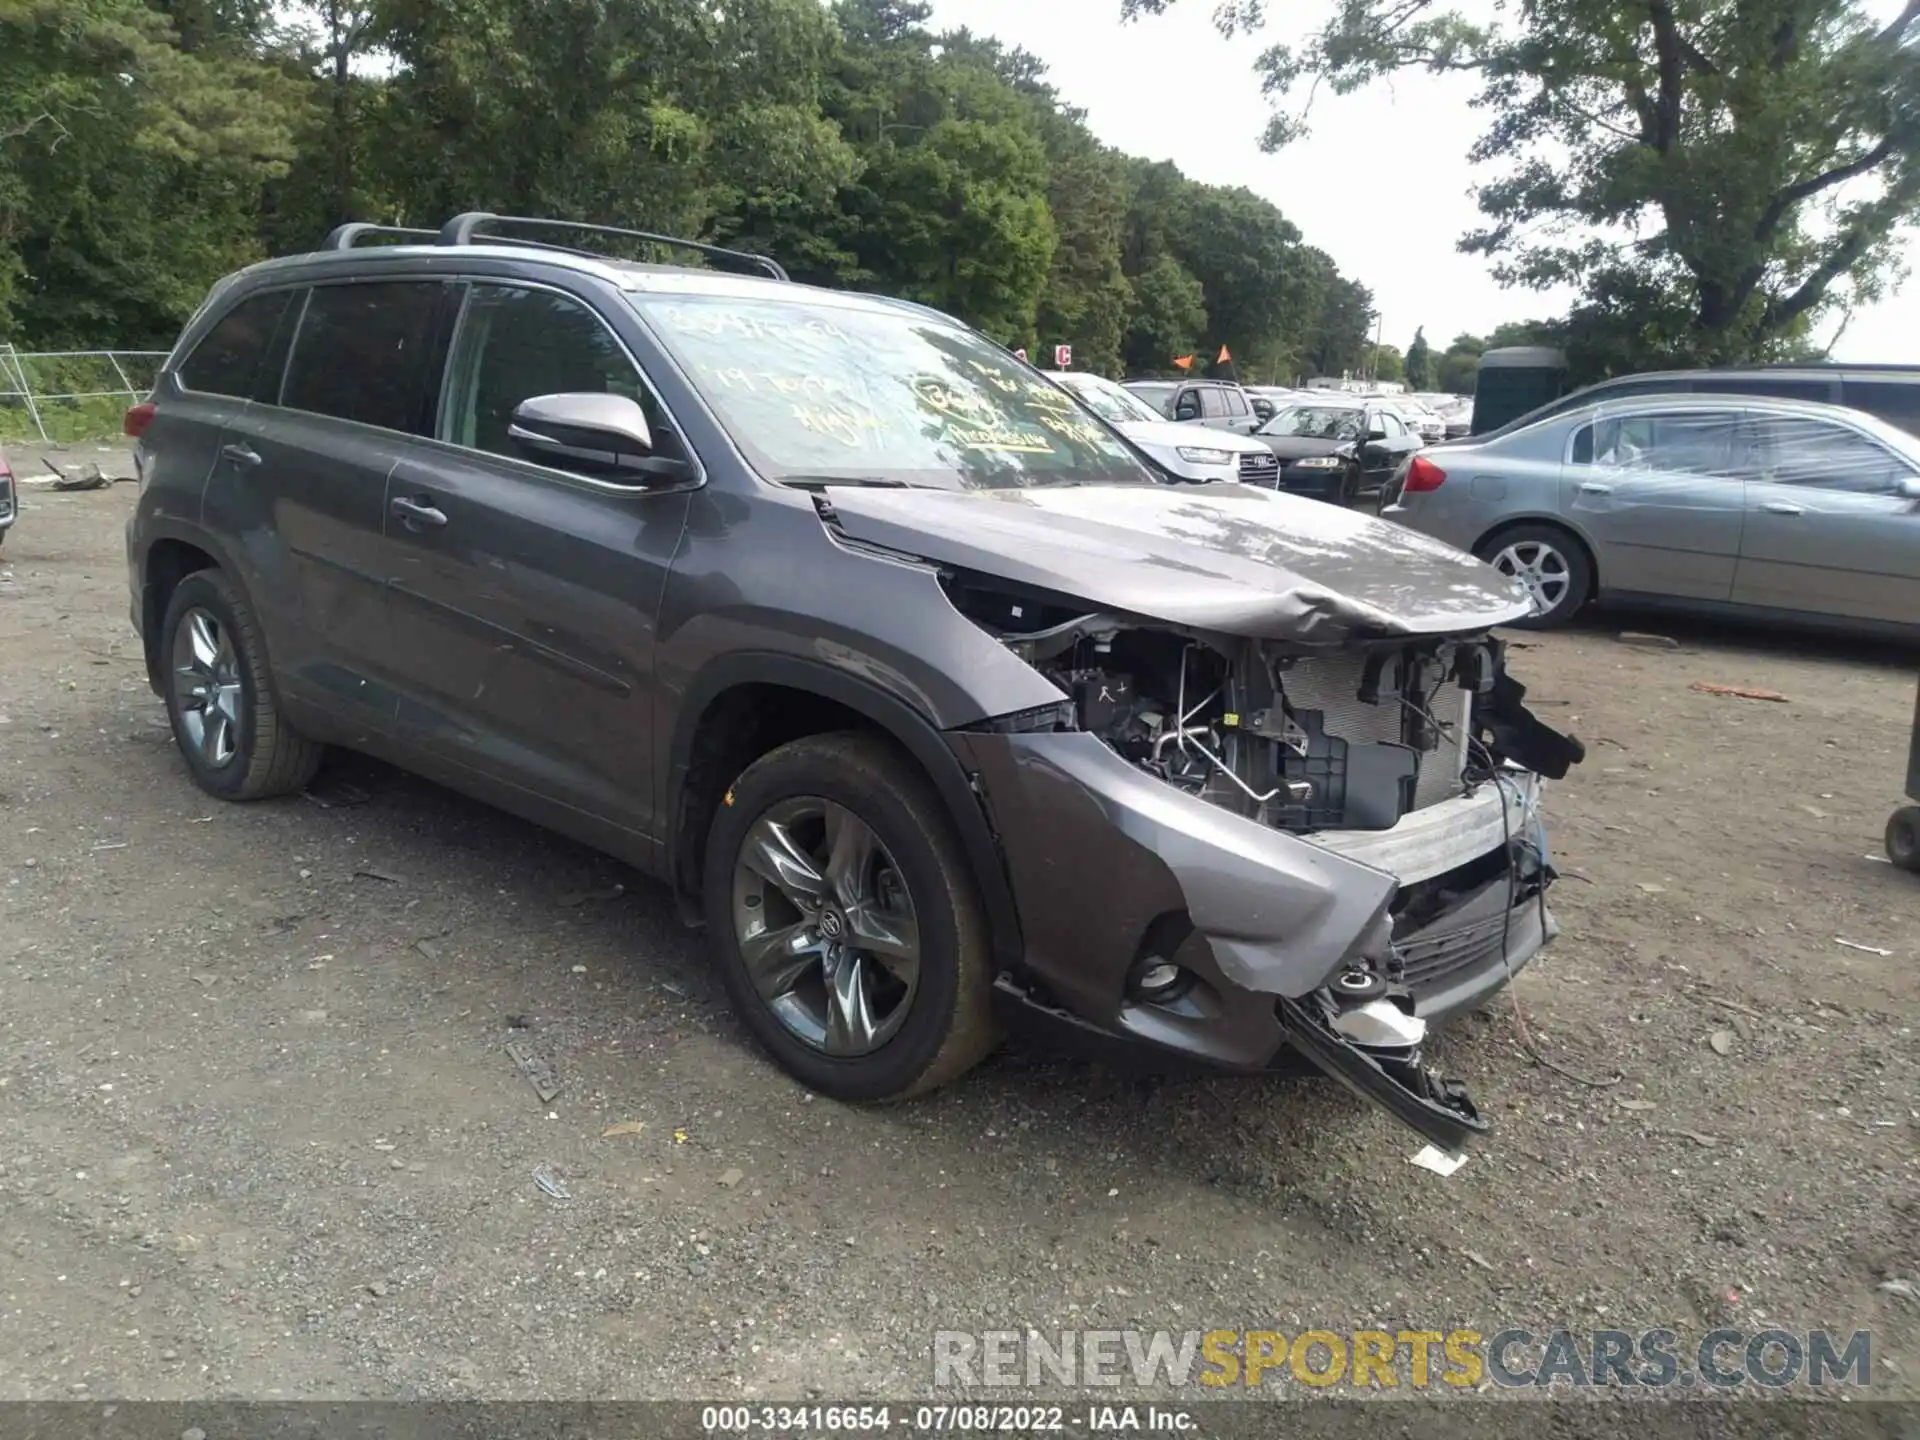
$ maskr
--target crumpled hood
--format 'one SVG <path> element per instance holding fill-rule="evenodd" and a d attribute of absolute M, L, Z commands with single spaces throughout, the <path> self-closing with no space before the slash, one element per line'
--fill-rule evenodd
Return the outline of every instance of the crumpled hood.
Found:
<path fill-rule="evenodd" d="M 1087 601 L 1092 605 L 1191 628 L 1256 638 L 1335 643 L 1358 630 L 1392 635 L 1476 631 L 1524 617 L 1531 608 L 1522 586 L 1466 553 L 1384 520 L 1315 501 L 1229 482 L 1202 487 L 1098 485 L 967 491 L 826 486 L 836 527 L 849 539 Z"/>
<path fill-rule="evenodd" d="M 1123 435 L 1138 444 L 1165 449 L 1191 447 L 1223 450 L 1234 454 L 1259 452 L 1267 448 L 1261 442 L 1232 432 L 1192 424 L 1167 421 L 1125 421 L 1115 426 Z"/>

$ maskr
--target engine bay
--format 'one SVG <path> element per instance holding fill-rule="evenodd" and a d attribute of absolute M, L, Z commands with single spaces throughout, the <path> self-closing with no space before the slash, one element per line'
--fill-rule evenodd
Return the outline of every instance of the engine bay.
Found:
<path fill-rule="evenodd" d="M 999 721 L 1001 728 L 1081 730 L 1097 736 L 1118 754 L 1167 783 L 1257 822 L 1290 831 L 1391 829 L 1410 811 L 1469 792 L 1510 762 L 1555 779 L 1585 755 L 1580 743 L 1541 724 L 1523 707 L 1524 688 L 1506 674 L 1504 645 L 1487 635 L 1383 639 L 1329 651 L 1247 639 L 1195 635 L 981 583 L 948 578 L 955 605 L 1061 690 L 1065 704 Z"/>

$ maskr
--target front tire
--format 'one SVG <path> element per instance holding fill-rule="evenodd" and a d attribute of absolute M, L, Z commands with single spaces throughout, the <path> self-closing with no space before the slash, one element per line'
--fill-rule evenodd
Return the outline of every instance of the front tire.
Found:
<path fill-rule="evenodd" d="M 1583 546 L 1567 531 L 1556 525 L 1529 524 L 1510 527 L 1490 535 L 1475 548 L 1476 555 L 1507 575 L 1523 580 L 1534 599 L 1536 611 L 1526 618 L 1512 622 L 1514 629 L 1553 629 L 1568 623 L 1590 600 L 1594 583 L 1593 567 Z"/>
<path fill-rule="evenodd" d="M 727 790 L 710 827 L 704 865 L 704 909 L 716 968 L 738 1014 L 771 1056 L 808 1087 L 838 1099 L 867 1103 L 923 1093 L 973 1068 L 998 1042 L 991 1006 L 991 958 L 979 893 L 943 805 L 921 772 L 890 743 L 870 735 L 849 732 L 805 737 L 756 760 Z"/>
<path fill-rule="evenodd" d="M 1920 806 L 1908 805 L 1894 812 L 1888 823 L 1885 839 L 1886 851 L 1893 864 L 1902 869 L 1912 872 L 1920 872 Z"/>
<path fill-rule="evenodd" d="M 166 607 L 160 635 L 163 694 L 175 741 L 197 786 L 220 799 L 248 801 L 299 792 L 312 780 L 324 749 L 296 733 L 281 716 L 258 623 L 240 590 L 218 569 L 193 572 L 178 583 Z"/>

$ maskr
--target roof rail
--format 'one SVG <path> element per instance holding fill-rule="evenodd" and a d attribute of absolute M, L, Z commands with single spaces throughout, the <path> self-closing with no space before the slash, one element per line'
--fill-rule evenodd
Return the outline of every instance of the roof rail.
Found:
<path fill-rule="evenodd" d="M 363 237 L 378 236 L 435 239 L 439 232 L 424 229 L 390 226 L 364 222 L 352 222 L 337 226 L 327 234 L 320 247 L 324 251 L 352 249 Z"/>
<path fill-rule="evenodd" d="M 448 221 L 438 233 L 438 244 L 453 246 L 481 243 L 490 239 L 506 245 L 521 245 L 593 255 L 597 252 L 545 242 L 482 233 L 504 224 L 626 237 L 662 245 L 677 247 L 752 267 L 782 282 L 790 279 L 784 268 L 770 257 L 675 237 L 618 227 L 536 217 L 509 216 L 483 212 L 467 212 Z"/>

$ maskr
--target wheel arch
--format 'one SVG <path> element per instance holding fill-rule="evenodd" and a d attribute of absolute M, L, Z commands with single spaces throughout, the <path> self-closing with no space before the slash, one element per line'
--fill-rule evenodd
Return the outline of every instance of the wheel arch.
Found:
<path fill-rule="evenodd" d="M 903 700 L 836 667 L 803 657 L 777 653 L 745 653 L 726 656 L 701 670 L 682 698 L 670 745 L 665 788 L 667 827 L 665 865 L 686 917 L 697 918 L 705 842 L 714 809 L 729 782 L 755 758 L 790 740 L 838 729 L 864 729 L 888 737 L 910 757 L 931 782 L 957 832 L 981 895 L 997 966 L 1016 967 L 1023 952 L 1015 903 L 1002 856 L 973 781 L 936 726 Z"/>
<path fill-rule="evenodd" d="M 241 583 L 218 544 L 204 536 L 168 530 L 150 539 L 141 557 L 140 632 L 149 685 L 158 693 L 160 686 L 160 648 L 163 642 L 160 631 L 173 592 L 188 575 L 208 569 L 220 569 L 237 585 Z"/>

